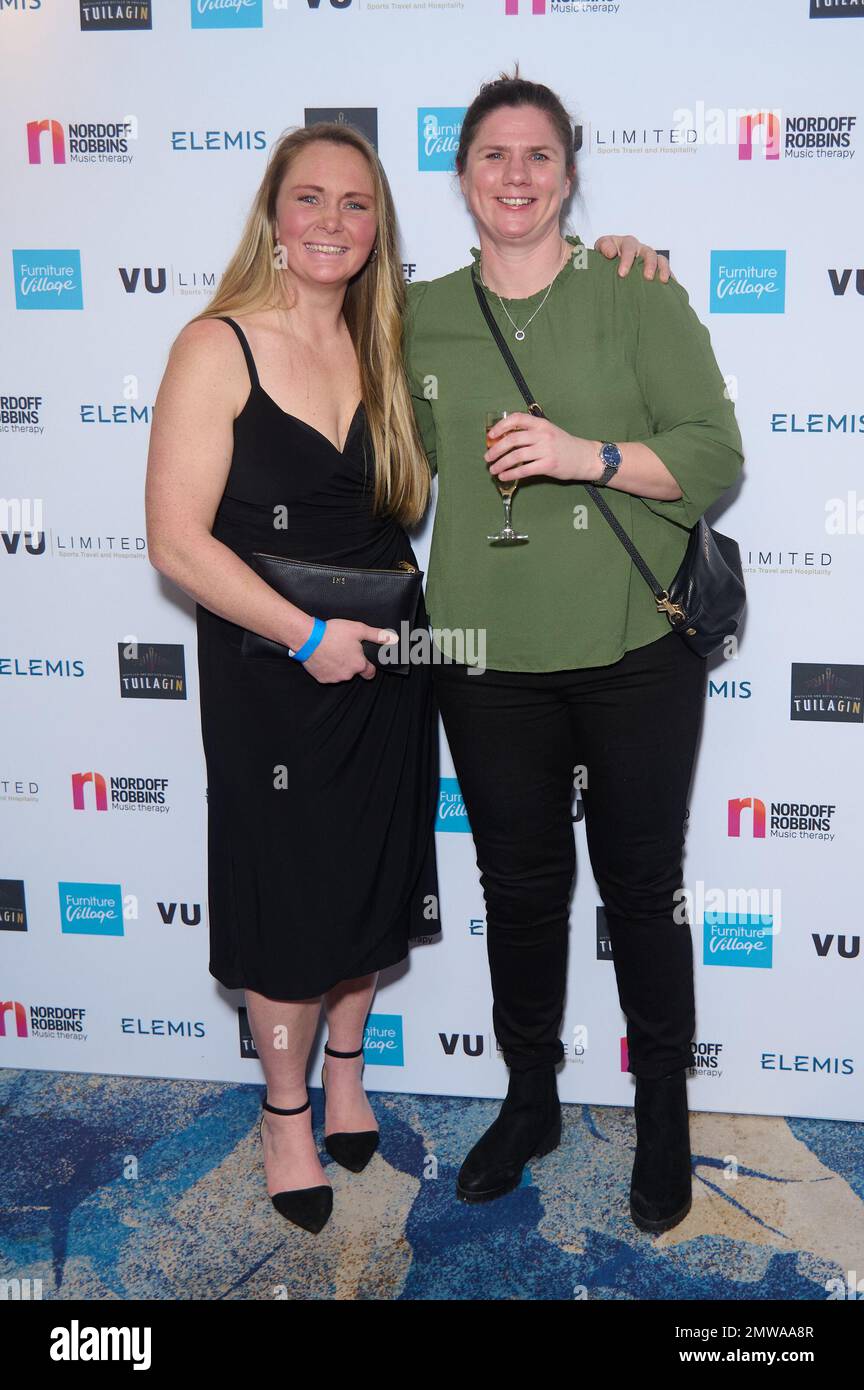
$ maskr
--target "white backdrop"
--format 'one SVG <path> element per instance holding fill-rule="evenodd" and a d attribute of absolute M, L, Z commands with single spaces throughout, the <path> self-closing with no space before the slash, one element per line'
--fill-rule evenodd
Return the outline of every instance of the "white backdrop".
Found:
<path fill-rule="evenodd" d="M 742 546 L 751 602 L 738 654 L 715 664 L 691 806 L 685 881 L 692 892 L 698 1014 L 692 1108 L 854 1119 L 864 1118 L 860 927 L 862 684 L 861 319 L 862 315 L 862 6 L 845 0 L 667 0 L 667 4 L 484 0 L 288 0 L 154 0 L 153 5 L 7 0 L 0 11 L 3 171 L 0 388 L 2 627 L 0 642 L 0 923 L 3 1062 L 17 1067 L 261 1082 L 260 1065 L 242 1040 L 241 995 L 224 992 L 207 972 L 205 794 L 191 604 L 147 563 L 143 494 L 149 417 L 172 337 L 205 301 L 234 245 L 273 140 L 314 108 L 377 124 L 377 141 L 400 211 L 407 279 L 429 279 L 467 262 L 475 237 L 448 169 L 448 134 L 481 82 L 519 59 L 523 74 L 558 89 L 582 127 L 581 186 L 570 224 L 589 244 L 603 231 L 631 231 L 664 249 L 711 336 L 736 405 L 748 456 L 744 484 L 717 515 Z M 471 838 L 448 813 L 439 836 L 442 939 L 415 946 L 409 964 L 382 981 L 368 1032 L 369 1087 L 463 1095 L 503 1095 L 507 1074 L 492 1040 L 482 904 Z M 577 819 L 578 886 L 574 895 L 562 1099 L 617 1104 L 632 1099 L 612 965 L 597 932 L 598 897 Z M 429 526 L 416 545 L 425 564 Z"/>

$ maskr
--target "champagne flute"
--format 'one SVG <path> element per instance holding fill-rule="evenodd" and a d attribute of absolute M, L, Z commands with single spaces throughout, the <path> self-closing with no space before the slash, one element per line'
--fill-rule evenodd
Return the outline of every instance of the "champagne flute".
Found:
<path fill-rule="evenodd" d="M 511 513 L 512 501 L 519 484 L 519 480 L 502 480 L 499 476 L 491 475 L 503 502 L 505 514 L 504 525 L 499 533 L 486 536 L 489 542 L 495 544 L 514 544 L 527 542 L 529 538 L 526 534 L 518 533 L 513 529 L 511 522 Z M 489 431 L 493 425 L 515 413 L 511 411 L 491 411 L 485 413 L 486 445 L 487 450 L 494 441 L 489 436 Z"/>

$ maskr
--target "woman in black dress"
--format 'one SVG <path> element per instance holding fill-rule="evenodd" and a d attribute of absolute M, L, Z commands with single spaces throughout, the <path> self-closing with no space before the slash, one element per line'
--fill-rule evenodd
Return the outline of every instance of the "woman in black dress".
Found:
<path fill-rule="evenodd" d="M 147 514 L 151 563 L 196 599 L 202 733 L 207 766 L 210 971 L 225 987 L 245 989 L 249 1020 L 268 1086 L 261 1126 L 269 1193 L 281 1215 L 310 1231 L 321 1230 L 332 1210 L 332 1192 L 313 1143 L 305 1072 L 323 1001 L 328 1024 L 325 1133 L 328 1152 L 345 1166 L 359 1172 L 377 1145 L 377 1127 L 361 1082 L 363 1033 L 379 970 L 405 959 L 410 937 L 428 933 L 438 913 L 434 847 L 438 747 L 429 666 L 413 665 L 406 678 L 375 670 L 360 643 L 385 637 L 377 628 L 305 612 L 280 597 L 246 562 L 254 550 L 346 567 L 389 568 L 416 562 L 404 527 L 419 521 L 428 500 L 430 479 L 399 357 L 404 293 L 391 194 L 373 147 L 348 126 L 323 124 L 285 136 L 275 146 L 238 248 L 208 309 L 178 334 L 156 401 L 148 467 Z M 296 656 L 245 656 L 240 648 L 245 628 L 288 647 Z"/>

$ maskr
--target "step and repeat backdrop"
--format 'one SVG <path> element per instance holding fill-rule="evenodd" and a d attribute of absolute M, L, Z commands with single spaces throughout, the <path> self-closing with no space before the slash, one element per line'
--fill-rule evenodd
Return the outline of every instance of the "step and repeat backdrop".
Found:
<path fill-rule="evenodd" d="M 0 655 L 0 1057 L 11 1067 L 262 1082 L 240 994 L 224 991 L 207 972 L 206 776 L 201 748 L 192 603 L 149 564 L 142 495 L 153 402 L 174 334 L 205 305 L 235 244 L 273 141 L 287 128 L 327 117 L 356 124 L 375 141 L 395 190 L 407 282 L 433 278 L 467 262 L 476 239 L 451 168 L 462 116 L 481 81 L 513 66 L 560 91 L 577 124 L 581 186 L 568 226 L 590 244 L 603 232 L 632 232 L 666 252 L 712 340 L 746 440 L 746 474 L 711 519 L 741 543 L 750 603 L 739 646 L 711 663 L 704 731 L 690 804 L 685 875 L 696 965 L 698 1020 L 690 1096 L 692 1109 L 864 1119 L 861 928 L 864 512 L 861 328 L 863 320 L 864 5 L 854 0 L 665 0 L 156 0 L 152 3 L 4 0 L 0 8 L 4 193 L 0 253 L 0 569 L 2 576 Z M 383 978 L 365 1036 L 370 1088 L 496 1097 L 507 1079 L 492 1033 L 483 900 L 457 781 L 444 742 L 438 832 L 441 896 L 407 964 Z M 563 1100 L 629 1104 L 633 1089 L 607 934 L 587 855 L 578 786 L 572 809 L 580 870 L 573 901 Z M 415 542 L 422 564 L 428 556 L 429 524 Z"/>

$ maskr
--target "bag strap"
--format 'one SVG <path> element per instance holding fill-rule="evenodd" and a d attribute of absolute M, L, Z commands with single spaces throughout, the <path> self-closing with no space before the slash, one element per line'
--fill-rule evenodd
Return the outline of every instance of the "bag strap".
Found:
<path fill-rule="evenodd" d="M 671 604 L 667 591 L 661 586 L 636 547 L 595 486 L 585 481 L 583 486 L 630 556 L 633 562 L 652 591 L 659 610 L 666 612 L 671 622 L 674 615 L 683 614 L 677 605 Z M 479 306 L 490 329 L 497 345 L 527 405 L 529 413 L 539 418 L 546 418 L 543 409 L 534 398 L 494 318 L 485 295 L 478 282 L 475 268 L 471 267 L 472 282 Z"/>
<path fill-rule="evenodd" d="M 498 347 L 526 402 L 530 413 L 535 416 L 545 418 L 542 407 L 534 400 L 526 381 L 514 359 L 493 316 L 487 300 L 477 280 L 475 272 L 472 267 L 472 282 L 479 305 Z"/>

